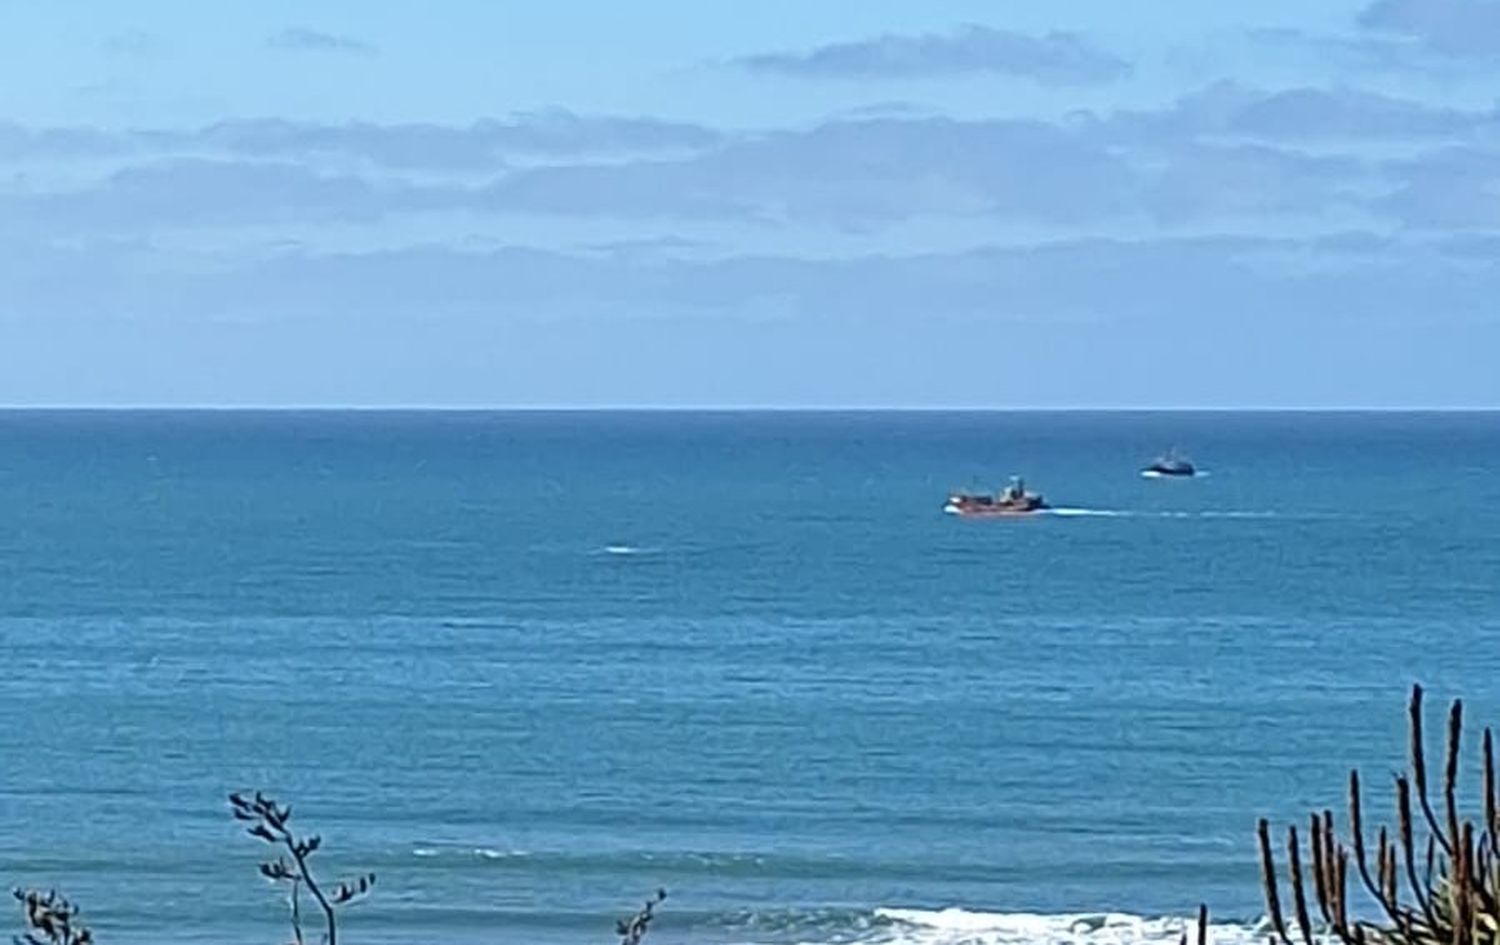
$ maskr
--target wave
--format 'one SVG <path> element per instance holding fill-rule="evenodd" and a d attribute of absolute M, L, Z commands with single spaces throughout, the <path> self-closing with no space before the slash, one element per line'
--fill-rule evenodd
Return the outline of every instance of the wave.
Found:
<path fill-rule="evenodd" d="M 670 872 L 711 872 L 722 875 L 760 875 L 771 869 L 772 858 L 758 852 L 622 851 L 610 853 L 582 853 L 553 850 L 536 850 L 471 846 L 462 844 L 423 841 L 398 855 L 443 860 L 439 866 L 477 859 L 498 861 L 526 859 L 528 868 L 571 872 L 634 873 L 643 869 L 662 870 Z M 796 875 L 815 874 L 821 861 L 801 861 L 794 859 L 777 859 L 773 869 L 784 873 L 789 870 Z"/>
<path fill-rule="evenodd" d="M 1155 917 L 1109 912 L 1052 914 L 971 911 L 962 908 L 926 909 L 885 907 L 855 914 L 831 912 L 800 916 L 750 916 L 736 923 L 738 933 L 754 937 L 736 940 L 742 945 L 795 941 L 800 945 L 1177 945 L 1185 934 L 1189 943 L 1197 940 L 1197 917 Z M 1268 931 L 1265 923 L 1223 923 L 1210 921 L 1205 938 L 1216 945 L 1261 945 Z"/>
<path fill-rule="evenodd" d="M 999 913 L 950 908 L 935 910 L 899 908 L 880 908 L 873 913 L 880 922 L 859 941 L 897 945 L 1051 945 L 1055 943 L 1078 943 L 1084 945 L 1176 945 L 1185 933 L 1189 942 L 1197 940 L 1197 918 L 1152 917 L 1110 912 L 1062 914 Z M 1205 937 L 1218 945 L 1249 945 L 1263 941 L 1265 934 L 1262 924 L 1210 923 Z"/>
<path fill-rule="evenodd" d="M 1197 916 L 1147 916 L 1113 912 L 1047 914 L 974 911 L 954 907 L 939 909 L 884 907 L 871 911 L 838 909 L 741 914 L 729 923 L 730 940 L 740 945 L 770 945 L 775 942 L 802 945 L 1178 945 L 1185 934 L 1188 942 L 1197 942 Z M 1266 922 L 1217 922 L 1210 920 L 1205 938 L 1216 945 L 1262 945 L 1270 931 Z"/>
<path fill-rule="evenodd" d="M 497 860 L 532 856 L 529 850 L 503 850 L 485 847 L 449 847 L 427 846 L 414 848 L 411 852 L 414 857 L 425 858 L 445 857 L 456 858 L 473 858 Z"/>
<path fill-rule="evenodd" d="M 656 554 L 658 549 L 649 548 L 626 543 L 613 543 L 603 546 L 594 553 L 601 555 L 619 557 L 626 557 Z"/>

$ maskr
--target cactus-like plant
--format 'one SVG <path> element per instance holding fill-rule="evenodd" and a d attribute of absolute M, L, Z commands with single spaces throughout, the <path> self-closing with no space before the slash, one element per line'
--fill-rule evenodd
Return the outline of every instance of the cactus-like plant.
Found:
<path fill-rule="evenodd" d="M 1304 867 L 1304 846 L 1294 825 L 1287 831 L 1285 876 L 1291 892 L 1294 929 L 1289 929 L 1280 899 L 1281 882 L 1267 820 L 1258 823 L 1258 837 L 1269 920 L 1280 945 L 1293 945 L 1293 937 L 1312 945 L 1317 929 L 1325 929 L 1345 945 L 1500 945 L 1500 797 L 1497 793 L 1492 731 L 1485 728 L 1481 745 L 1482 809 L 1476 818 L 1461 817 L 1457 799 L 1463 722 L 1461 701 L 1455 700 L 1450 709 L 1438 810 L 1429 787 L 1423 732 L 1423 689 L 1414 685 L 1409 706 L 1410 733 L 1408 770 L 1395 776 L 1395 824 L 1371 834 L 1365 823 L 1359 772 L 1352 771 L 1349 778 L 1347 840 L 1338 838 L 1331 809 L 1310 814 Z M 1350 901 L 1351 872 L 1379 909 L 1368 919 L 1354 918 Z"/>
<path fill-rule="evenodd" d="M 81 910 L 54 891 L 43 892 L 33 889 L 15 889 L 12 894 L 22 905 L 27 931 L 13 940 L 19 945 L 92 945 L 94 940 L 90 929 L 77 921 Z"/>
<path fill-rule="evenodd" d="M 289 901 L 295 945 L 303 945 L 300 906 L 300 892 L 305 887 L 323 913 L 326 927 L 325 945 L 337 945 L 337 928 L 335 908 L 363 897 L 374 886 L 375 874 L 367 873 L 352 880 L 339 882 L 326 892 L 311 871 L 308 860 L 321 846 L 321 836 L 298 837 L 289 827 L 291 809 L 256 791 L 250 798 L 238 793 L 229 795 L 231 812 L 235 819 L 252 825 L 245 829 L 249 835 L 286 851 L 274 860 L 260 863 L 258 867 L 260 874 L 275 883 L 287 883 L 290 887 Z"/>
<path fill-rule="evenodd" d="M 658 889 L 655 895 L 644 903 L 643 907 L 632 916 L 618 921 L 616 925 L 616 933 L 621 936 L 621 945 L 639 945 L 644 938 L 655 915 L 655 908 L 667 898 L 666 889 Z"/>

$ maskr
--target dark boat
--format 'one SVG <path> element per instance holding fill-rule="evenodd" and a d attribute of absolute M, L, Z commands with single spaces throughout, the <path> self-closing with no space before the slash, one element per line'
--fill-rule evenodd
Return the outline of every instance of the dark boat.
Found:
<path fill-rule="evenodd" d="M 1158 458 L 1142 470 L 1142 474 L 1149 477 L 1191 477 L 1196 475 L 1197 471 L 1194 465 L 1190 460 L 1173 449 Z"/>
<path fill-rule="evenodd" d="M 965 517 L 990 517 L 1026 515 L 1046 510 L 1049 506 L 1040 494 L 1027 491 L 1021 477 L 1013 477 L 1006 488 L 994 494 L 962 491 L 956 491 L 950 495 L 944 507 L 944 513 Z"/>

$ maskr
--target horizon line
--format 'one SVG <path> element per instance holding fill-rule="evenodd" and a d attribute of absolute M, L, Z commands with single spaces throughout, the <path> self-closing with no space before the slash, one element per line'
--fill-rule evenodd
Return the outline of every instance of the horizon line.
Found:
<path fill-rule="evenodd" d="M 1063 406 L 1031 405 L 811 405 L 705 404 L 664 405 L 654 404 L 599 405 L 579 404 L 536 405 L 474 404 L 296 404 L 94 404 L 0 404 L 0 412 L 13 413 L 115 412 L 252 413 L 337 412 L 360 413 L 919 413 L 1392 413 L 1498 413 L 1500 405 L 1377 406 L 1357 405 L 1294 405 L 1290 406 L 1230 405 L 1173 406 L 1165 405 L 1081 405 Z"/>

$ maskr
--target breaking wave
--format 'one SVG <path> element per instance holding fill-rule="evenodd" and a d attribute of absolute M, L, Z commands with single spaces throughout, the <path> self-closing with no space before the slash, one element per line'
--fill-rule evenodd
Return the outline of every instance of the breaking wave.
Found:
<path fill-rule="evenodd" d="M 630 557 L 648 555 L 657 553 L 657 549 L 650 548 L 627 543 L 611 543 L 596 550 L 594 554 L 612 557 Z"/>
<path fill-rule="evenodd" d="M 1146 917 L 1120 913 L 1039 914 L 978 912 L 955 908 L 932 910 L 886 908 L 876 910 L 875 915 L 889 924 L 872 941 L 926 945 L 1029 945 L 1036 943 L 1079 943 L 1083 945 L 1175 945 L 1185 933 L 1189 942 L 1197 940 L 1197 917 Z M 1265 937 L 1257 926 L 1238 924 L 1217 924 L 1210 921 L 1207 938 L 1221 945 L 1249 945 Z"/>
<path fill-rule="evenodd" d="M 801 945 L 1177 945 L 1185 935 L 1190 943 L 1197 940 L 1197 917 L 1150 917 L 1111 912 L 1052 914 L 982 912 L 955 908 L 938 909 L 880 908 L 872 912 L 848 914 L 753 916 L 736 924 L 736 945 L 757 945 L 785 942 Z M 1263 924 L 1209 922 L 1206 939 L 1216 945 L 1259 945 L 1267 936 Z"/>
<path fill-rule="evenodd" d="M 504 850 L 486 847 L 432 847 L 417 847 L 412 850 L 412 855 L 421 858 L 472 858 L 494 860 L 527 857 L 531 855 L 530 851 L 520 850 Z"/>

